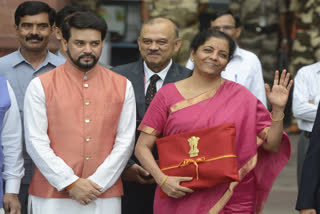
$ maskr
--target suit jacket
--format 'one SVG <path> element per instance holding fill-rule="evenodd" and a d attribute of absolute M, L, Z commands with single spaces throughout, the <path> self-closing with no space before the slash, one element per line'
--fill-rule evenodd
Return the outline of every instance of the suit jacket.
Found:
<path fill-rule="evenodd" d="M 155 189 L 156 185 L 141 184 L 133 182 L 124 182 L 124 195 L 122 199 L 122 214 L 153 214 L 153 201 Z M 137 108 L 137 118 L 136 116 L 137 127 L 138 127 L 144 116 L 146 110 L 145 107 L 145 99 L 144 76 L 144 70 L 143 59 L 135 62 L 124 65 L 119 66 L 112 68 L 112 70 L 126 77 L 130 80 L 132 84 L 134 89 Z M 173 62 L 164 80 L 163 85 L 181 80 L 191 76 L 192 72 L 188 69 Z M 138 161 L 133 154 L 126 167 L 127 168 L 138 162 Z M 136 141 L 140 133 L 137 130 L 136 135 Z"/>
<path fill-rule="evenodd" d="M 296 205 L 296 210 L 307 209 L 316 209 L 318 214 L 320 211 L 320 154 L 320 109 L 318 105 L 317 115 L 316 118 L 311 135 L 309 147 L 303 164 L 301 182 L 299 187 L 298 198 Z"/>

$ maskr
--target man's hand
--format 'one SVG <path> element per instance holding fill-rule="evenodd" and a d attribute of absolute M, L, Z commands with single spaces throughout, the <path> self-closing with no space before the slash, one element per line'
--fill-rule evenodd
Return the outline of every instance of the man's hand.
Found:
<path fill-rule="evenodd" d="M 143 168 L 137 164 L 133 164 L 132 166 L 124 170 L 124 171 L 122 174 L 122 179 L 126 181 L 137 182 L 141 184 L 152 184 L 156 182 L 154 180 L 150 173 Z"/>
<path fill-rule="evenodd" d="M 316 210 L 314 209 L 302 209 L 301 211 L 300 209 L 300 214 L 316 214 Z"/>
<path fill-rule="evenodd" d="M 21 207 L 17 194 L 10 193 L 6 193 L 5 195 L 4 193 L 3 201 L 4 209 L 6 214 L 21 214 Z"/>
<path fill-rule="evenodd" d="M 80 203 L 84 205 L 86 205 L 90 203 L 92 201 L 98 198 L 102 193 L 99 190 L 103 187 L 101 187 L 88 179 L 79 178 L 79 179 L 69 191 L 69 195 Z"/>

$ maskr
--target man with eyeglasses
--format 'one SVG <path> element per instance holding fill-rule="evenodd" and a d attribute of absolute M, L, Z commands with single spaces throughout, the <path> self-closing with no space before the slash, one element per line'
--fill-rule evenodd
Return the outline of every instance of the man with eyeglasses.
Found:
<path fill-rule="evenodd" d="M 287 7 L 286 4 L 286 0 L 230 0 L 229 8 L 234 14 L 239 16 L 243 26 L 243 31 L 239 39 L 239 45 L 244 48 L 251 51 L 257 55 L 261 61 L 263 72 L 264 81 L 269 84 L 273 83 L 274 75 L 274 70 L 279 69 L 279 52 L 287 53 L 288 49 L 288 38 L 286 18 Z M 280 44 L 279 45 L 279 37 L 280 38 Z M 304 2 L 304 1 L 298 0 Z"/>
<path fill-rule="evenodd" d="M 257 56 L 253 53 L 243 49 L 238 46 L 237 47 L 233 56 L 226 68 L 220 75 L 224 78 L 236 82 L 244 86 L 248 89 L 266 106 L 266 97 L 263 77 L 261 65 L 260 61 Z M 239 18 L 233 15 L 231 11 L 223 11 L 215 14 L 212 18 L 210 24 L 210 28 L 212 29 L 221 31 L 232 37 L 233 40 L 237 42 L 241 32 L 241 24 Z M 189 69 L 193 70 L 193 63 L 190 59 L 186 66 Z"/>

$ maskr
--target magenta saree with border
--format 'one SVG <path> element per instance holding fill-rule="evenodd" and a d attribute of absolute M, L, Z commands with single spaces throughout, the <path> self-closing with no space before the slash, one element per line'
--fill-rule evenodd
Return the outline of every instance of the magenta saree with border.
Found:
<path fill-rule="evenodd" d="M 208 213 L 213 214 L 218 213 L 222 214 L 237 213 L 257 213 L 261 211 L 275 179 L 289 159 L 290 155 L 290 144 L 288 136 L 284 133 L 281 146 L 279 152 L 275 153 L 265 151 L 260 147 L 264 142 L 268 134 L 269 127 L 271 123 L 270 114 L 261 102 L 249 91 L 244 87 L 236 83 L 229 81 L 225 81 L 217 91 L 211 90 L 193 98 L 189 99 L 185 99 L 179 92 L 174 83 L 168 84 L 160 89 L 151 103 L 139 128 L 143 132 L 157 136 L 168 136 L 194 130 L 211 127 L 227 123 L 234 123 L 236 127 L 236 149 L 239 171 L 240 182 L 235 182 L 219 185 L 208 189 L 196 191 L 179 199 L 168 198 L 160 200 L 159 187 L 157 187 L 154 204 L 154 214 L 161 214 L 165 213 L 176 214 L 204 214 Z"/>

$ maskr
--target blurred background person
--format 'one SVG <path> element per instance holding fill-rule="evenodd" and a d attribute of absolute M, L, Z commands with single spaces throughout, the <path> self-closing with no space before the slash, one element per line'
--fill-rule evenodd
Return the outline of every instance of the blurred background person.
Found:
<path fill-rule="evenodd" d="M 279 43 L 279 36 L 280 38 L 280 48 L 286 52 L 288 48 L 288 39 L 285 16 L 287 11 L 286 3 L 285 0 L 231 0 L 229 7 L 234 14 L 239 15 L 243 28 L 242 34 L 239 39 L 239 46 L 256 54 L 261 61 L 264 79 L 265 83 L 271 84 L 273 80 L 274 70 L 278 69 Z"/>
<path fill-rule="evenodd" d="M 320 19 L 319 13 L 320 5 L 320 1 L 316 0 L 308 0 L 304 1 L 298 0 L 291 0 L 289 9 L 293 14 L 293 23 L 292 27 L 291 38 L 293 41 L 290 59 L 289 69 L 292 74 L 297 76 L 294 78 L 296 79 L 294 88 L 292 109 L 297 122 L 298 127 L 301 132 L 299 139 L 297 158 L 297 170 L 298 184 L 300 184 L 303 162 L 308 149 L 311 132 L 316 116 L 320 93 L 319 79 L 320 59 L 320 29 L 319 31 Z"/>
<path fill-rule="evenodd" d="M 298 127 L 301 131 L 298 144 L 297 151 L 297 176 L 298 186 L 300 183 L 301 179 L 303 162 L 305 158 L 305 155 L 308 149 L 312 130 L 316 116 L 318 106 L 320 99 L 320 62 L 310 65 L 302 67 L 297 73 L 295 77 L 295 81 L 293 93 L 293 100 L 292 109 L 294 116 L 297 120 Z"/>

